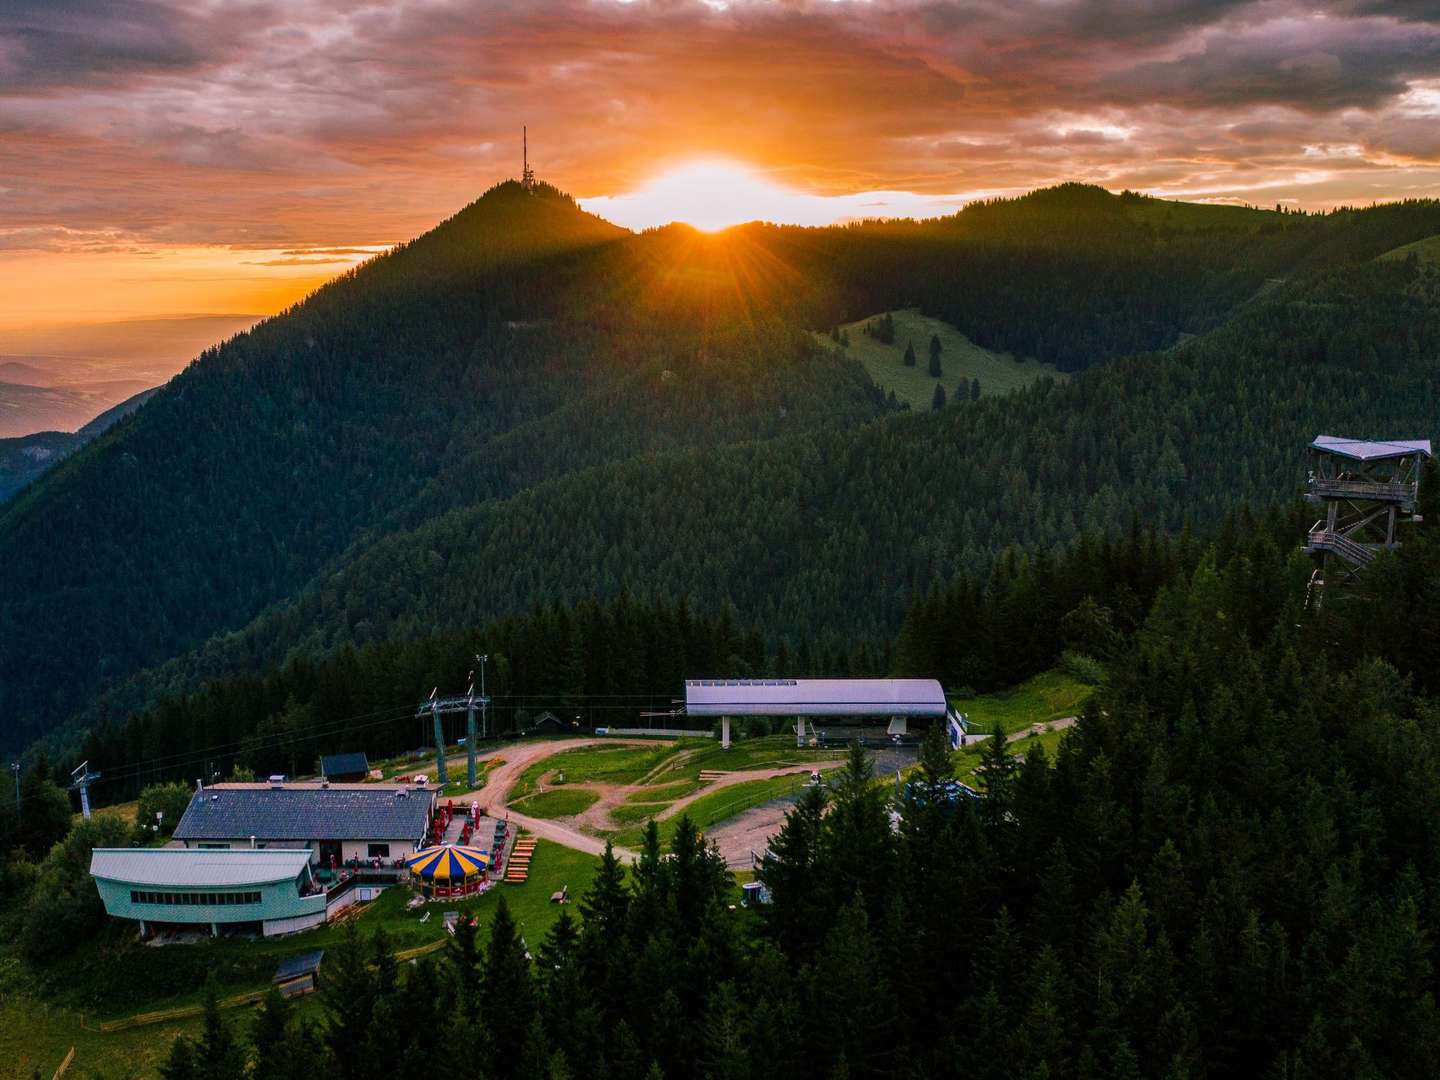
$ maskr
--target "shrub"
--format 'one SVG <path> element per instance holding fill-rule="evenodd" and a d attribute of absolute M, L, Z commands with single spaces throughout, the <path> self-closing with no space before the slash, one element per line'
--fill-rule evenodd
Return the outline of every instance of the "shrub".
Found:
<path fill-rule="evenodd" d="M 159 822 L 158 835 L 167 837 L 171 835 L 189 804 L 191 796 L 190 788 L 182 781 L 150 785 L 142 789 L 138 795 L 136 825 L 139 842 L 145 843 L 157 834 L 152 828 L 157 822 L 156 816 L 157 812 L 163 815 Z"/>
<path fill-rule="evenodd" d="M 125 846 L 129 844 L 131 825 L 117 817 L 99 816 L 78 824 L 64 840 L 54 846 L 40 865 L 35 875 L 34 894 L 44 900 L 30 905 L 20 932 L 20 946 L 33 960 L 58 954 L 91 937 L 103 925 L 105 914 L 97 889 L 89 874 L 90 857 L 94 848 Z"/>

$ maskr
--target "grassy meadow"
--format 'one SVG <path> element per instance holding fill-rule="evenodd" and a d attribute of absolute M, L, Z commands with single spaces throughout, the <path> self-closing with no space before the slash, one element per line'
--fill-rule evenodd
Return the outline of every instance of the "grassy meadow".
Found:
<path fill-rule="evenodd" d="M 896 398 L 917 411 L 930 410 L 936 382 L 942 384 L 951 401 L 962 378 L 968 387 L 973 378 L 980 381 L 982 396 L 1005 394 L 1019 390 L 1046 376 L 1062 380 L 1067 377 L 1050 365 L 983 349 L 950 324 L 928 317 L 913 308 L 890 312 L 895 324 L 895 342 L 889 345 L 865 333 L 867 318 L 843 325 L 850 342 L 844 351 L 859 361 L 880 389 L 895 392 Z M 941 362 L 942 373 L 938 380 L 928 374 L 928 348 L 932 336 L 938 337 L 942 345 Z M 903 363 L 907 342 L 914 345 L 917 360 L 913 367 Z M 826 345 L 835 346 L 827 335 L 817 335 Z"/>
<path fill-rule="evenodd" d="M 973 731 L 987 734 L 998 723 L 1007 735 L 1024 729 L 1034 724 L 1078 715 L 1095 688 L 1058 670 L 1053 670 L 1039 674 L 1014 688 L 971 697 L 951 699 L 957 710 L 968 715 Z"/>

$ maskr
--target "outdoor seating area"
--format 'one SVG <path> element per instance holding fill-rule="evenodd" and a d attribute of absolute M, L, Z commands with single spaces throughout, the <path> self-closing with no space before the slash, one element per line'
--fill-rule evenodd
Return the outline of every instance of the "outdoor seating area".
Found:
<path fill-rule="evenodd" d="M 529 870 L 536 844 L 535 839 L 522 839 L 516 841 L 514 848 L 506 865 L 504 879 L 508 883 L 524 883 L 528 878 Z"/>

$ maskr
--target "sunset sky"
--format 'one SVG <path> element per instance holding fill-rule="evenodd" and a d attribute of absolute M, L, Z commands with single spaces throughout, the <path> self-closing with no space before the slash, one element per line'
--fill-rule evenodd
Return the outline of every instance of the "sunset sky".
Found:
<path fill-rule="evenodd" d="M 535 171 L 599 213 L 632 227 L 711 215 L 714 226 L 744 214 L 813 223 L 863 216 L 949 213 L 968 200 L 1076 178 L 1166 196 L 1313 207 L 1440 193 L 1440 2 L 1357 0 L 1039 0 L 790 0 L 433 0 L 381 3 L 335 0 L 5 0 L 0 5 L 0 327 L 160 314 L 271 312 L 371 252 L 420 232 L 519 168 L 519 127 L 528 123 Z"/>

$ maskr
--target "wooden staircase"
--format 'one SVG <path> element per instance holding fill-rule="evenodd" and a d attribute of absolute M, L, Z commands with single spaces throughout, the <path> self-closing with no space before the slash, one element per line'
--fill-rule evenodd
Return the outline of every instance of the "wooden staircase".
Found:
<path fill-rule="evenodd" d="M 532 839 L 517 839 L 506 866 L 504 877 L 504 882 L 520 884 L 528 880 L 530 864 L 536 845 L 536 841 Z"/>
<path fill-rule="evenodd" d="M 1358 543 L 1340 531 L 1318 528 L 1311 531 L 1308 538 L 1307 553 L 1332 552 L 1358 568 L 1375 560 L 1376 553 L 1373 548 Z"/>

